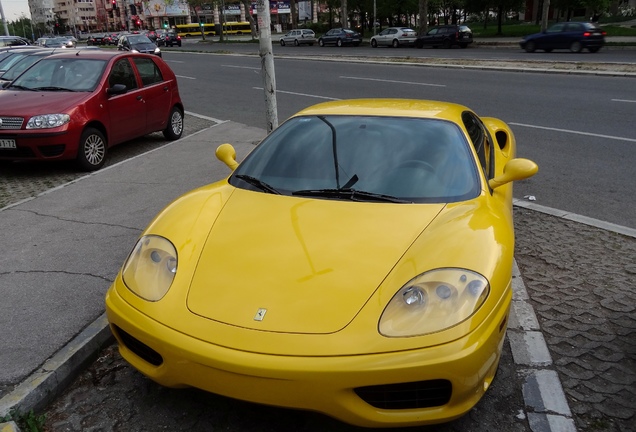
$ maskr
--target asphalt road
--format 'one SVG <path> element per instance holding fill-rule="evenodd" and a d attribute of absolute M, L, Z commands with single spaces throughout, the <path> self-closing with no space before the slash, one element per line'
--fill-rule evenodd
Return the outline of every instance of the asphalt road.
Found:
<path fill-rule="evenodd" d="M 636 215 L 632 198 L 635 194 L 636 183 L 629 180 L 636 178 L 636 129 L 632 126 L 636 114 L 636 87 L 632 77 L 505 72 L 491 70 L 429 67 L 395 64 L 354 63 L 345 61 L 336 61 L 278 58 L 275 64 L 279 124 L 294 113 L 310 105 L 328 100 L 363 97 L 399 97 L 444 100 L 464 104 L 483 116 L 497 117 L 509 123 L 517 136 L 518 156 L 535 160 L 541 169 L 538 175 L 515 186 L 515 198 L 534 197 L 539 204 L 636 229 Z M 259 57 L 250 55 L 230 55 L 182 53 L 165 52 L 164 57 L 178 76 L 180 88 L 188 110 L 222 120 L 231 120 L 257 127 L 266 128 L 265 105 Z M 444 50 L 448 52 L 463 52 L 468 50 Z M 233 44 L 242 48 L 252 44 Z"/>

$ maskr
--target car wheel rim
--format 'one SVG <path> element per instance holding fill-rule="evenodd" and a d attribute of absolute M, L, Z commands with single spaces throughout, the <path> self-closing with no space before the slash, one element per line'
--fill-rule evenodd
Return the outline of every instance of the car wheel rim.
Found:
<path fill-rule="evenodd" d="M 183 126 L 183 120 L 181 114 L 177 111 L 175 110 L 172 115 L 171 120 L 171 125 L 173 133 L 178 136 L 181 134 Z"/>
<path fill-rule="evenodd" d="M 92 165 L 99 165 L 104 158 L 105 154 L 105 144 L 103 140 L 97 135 L 91 135 L 85 140 L 84 152 L 86 160 Z"/>

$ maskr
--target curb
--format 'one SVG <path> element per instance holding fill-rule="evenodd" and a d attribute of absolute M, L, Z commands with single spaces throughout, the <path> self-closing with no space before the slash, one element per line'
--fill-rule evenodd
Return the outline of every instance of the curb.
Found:
<path fill-rule="evenodd" d="M 12 411 L 24 413 L 43 409 L 69 385 L 77 375 L 79 370 L 84 368 L 96 358 L 101 348 L 106 345 L 113 342 L 115 338 L 111 335 L 105 312 L 90 324 L 65 346 L 7 395 L 0 399 L 0 417 L 6 416 Z M 3 428 L 0 432 L 6 432 Z"/>
<path fill-rule="evenodd" d="M 524 380 L 522 387 L 522 393 L 531 430 L 538 432 L 573 432 L 577 431 L 559 376 L 553 367 L 553 363 L 547 346 L 521 276 L 515 259 L 512 278 L 513 295 L 510 319 L 507 335 L 510 342 L 514 363 L 525 367 L 519 371 Z"/>

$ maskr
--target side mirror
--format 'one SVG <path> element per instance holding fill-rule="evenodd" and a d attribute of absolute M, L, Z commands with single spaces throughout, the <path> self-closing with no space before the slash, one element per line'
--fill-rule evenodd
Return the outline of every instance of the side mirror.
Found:
<path fill-rule="evenodd" d="M 237 168 L 238 164 L 236 160 L 236 152 L 234 148 L 231 144 L 226 143 L 221 145 L 217 148 L 215 154 L 217 159 L 224 163 L 233 171 Z"/>
<path fill-rule="evenodd" d="M 106 90 L 106 91 L 108 95 L 114 95 L 123 94 L 127 92 L 127 87 L 123 84 L 116 84 L 111 87 Z"/>
<path fill-rule="evenodd" d="M 516 158 L 509 161 L 504 167 L 503 174 L 494 178 L 489 180 L 489 186 L 493 189 L 513 181 L 523 180 L 532 176 L 538 172 L 538 167 L 536 163 L 530 160 L 522 158 Z"/>

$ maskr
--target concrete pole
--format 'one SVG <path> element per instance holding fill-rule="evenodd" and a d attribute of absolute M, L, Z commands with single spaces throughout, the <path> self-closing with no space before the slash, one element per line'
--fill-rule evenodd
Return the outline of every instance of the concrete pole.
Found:
<path fill-rule="evenodd" d="M 9 32 L 8 27 L 3 10 L 1 0 L 0 3 L 0 18 L 1 18 L 4 30 L 4 34 L 7 36 L 9 36 Z"/>
<path fill-rule="evenodd" d="M 278 127 L 275 72 L 271 36 L 271 28 L 270 5 L 269 0 L 257 0 L 257 16 L 259 32 L 259 54 L 261 58 L 261 62 L 266 106 L 266 114 L 267 132 L 268 134 Z"/>
<path fill-rule="evenodd" d="M 549 17 L 550 0 L 544 0 L 543 5 L 542 17 L 541 30 L 542 32 L 546 31 L 548 25 Z"/>

